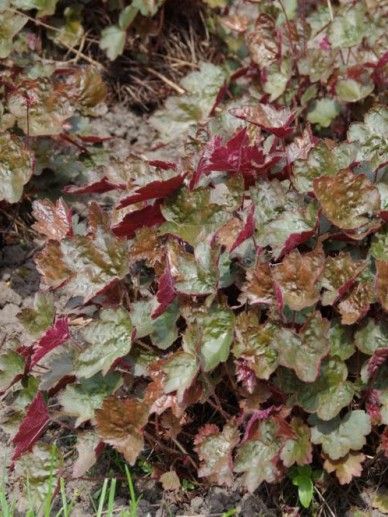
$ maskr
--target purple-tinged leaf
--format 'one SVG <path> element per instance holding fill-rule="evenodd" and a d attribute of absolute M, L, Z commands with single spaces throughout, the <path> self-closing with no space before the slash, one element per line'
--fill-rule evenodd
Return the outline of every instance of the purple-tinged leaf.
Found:
<path fill-rule="evenodd" d="M 118 184 L 113 182 L 106 177 L 104 177 L 99 180 L 93 182 L 89 184 L 80 186 L 72 185 L 68 186 L 63 189 L 64 193 L 69 194 L 79 195 L 84 194 L 100 194 L 108 192 L 115 190 L 122 190 L 126 188 L 125 184 Z"/>
<path fill-rule="evenodd" d="M 69 322 L 67 316 L 63 316 L 57 318 L 52 327 L 45 331 L 44 335 L 40 338 L 38 342 L 33 345 L 33 351 L 31 359 L 31 367 L 35 365 L 48 353 L 65 342 L 70 337 L 69 326 Z"/>
<path fill-rule="evenodd" d="M 141 228 L 157 226 L 163 223 L 165 220 L 161 212 L 159 203 L 155 203 L 154 205 L 150 205 L 138 210 L 126 214 L 121 222 L 113 226 L 112 231 L 117 237 L 125 237 L 130 240 L 135 235 L 136 231 Z"/>
<path fill-rule="evenodd" d="M 172 303 L 175 298 L 176 294 L 175 285 L 174 279 L 171 272 L 171 269 L 168 257 L 167 256 L 165 269 L 159 280 L 158 289 L 156 296 L 159 304 L 153 312 L 152 315 L 152 319 L 155 319 L 164 313 L 169 305 Z"/>
<path fill-rule="evenodd" d="M 30 450 L 43 433 L 49 422 L 49 413 L 43 396 L 41 392 L 38 393 L 28 408 L 26 414 L 21 423 L 18 431 L 13 440 L 13 444 L 15 448 L 12 458 L 13 461 L 15 461 L 26 452 Z"/>
<path fill-rule="evenodd" d="M 132 204 L 153 199 L 161 199 L 169 196 L 181 187 L 186 176 L 182 174 L 166 180 L 159 180 L 153 181 L 144 186 L 139 188 L 132 194 L 122 199 L 118 205 L 118 210 Z"/>
<path fill-rule="evenodd" d="M 224 143 L 220 136 L 216 136 L 207 144 L 199 161 L 195 172 L 190 182 L 190 188 L 193 189 L 198 183 L 203 174 L 207 174 L 213 171 L 225 171 L 235 173 L 241 172 L 242 173 L 251 174 L 256 169 L 261 170 L 265 165 L 265 158 L 262 150 L 256 145 L 250 145 L 249 137 L 245 127 L 236 133 L 231 139 Z"/>

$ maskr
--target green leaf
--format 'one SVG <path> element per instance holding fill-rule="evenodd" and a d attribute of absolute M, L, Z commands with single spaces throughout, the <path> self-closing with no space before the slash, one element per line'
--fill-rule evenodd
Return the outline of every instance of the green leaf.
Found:
<path fill-rule="evenodd" d="M 77 427 L 88 420 L 92 420 L 95 414 L 95 410 L 101 407 L 104 399 L 118 389 L 122 383 L 122 379 L 120 375 L 116 373 L 111 373 L 104 376 L 99 373 L 88 379 L 81 379 L 80 383 L 76 384 L 68 384 L 65 389 L 59 394 L 58 401 L 61 405 L 65 414 L 76 418 L 75 426 Z"/>
<path fill-rule="evenodd" d="M 114 61 L 117 57 L 123 53 L 125 45 L 126 37 L 126 31 L 115 25 L 111 25 L 102 30 L 99 45 L 101 50 L 105 51 L 106 54 L 111 61 Z"/>
<path fill-rule="evenodd" d="M 0 355 L 0 392 L 7 389 L 13 381 L 17 375 L 21 375 L 24 371 L 25 363 L 24 358 L 16 352 L 11 350 L 9 350 Z"/>
<path fill-rule="evenodd" d="M 130 26 L 136 17 L 139 11 L 139 8 L 132 3 L 132 4 L 126 7 L 120 12 L 118 24 L 120 29 L 124 31 Z"/>
<path fill-rule="evenodd" d="M 21 14 L 16 14 L 10 11 L 0 12 L 0 58 L 3 59 L 7 58 L 13 49 L 13 39 L 24 26 L 27 23 L 28 19 L 27 17 Z"/>
<path fill-rule="evenodd" d="M 312 471 L 310 465 L 305 467 L 299 467 L 291 471 L 289 475 L 294 485 L 298 487 L 298 497 L 300 502 L 304 508 L 309 508 L 313 497 L 313 492 Z"/>
<path fill-rule="evenodd" d="M 276 382 L 280 388 L 286 393 L 292 395 L 290 402 L 299 405 L 306 411 L 310 413 L 316 413 L 323 420 L 330 420 L 336 416 L 342 408 L 347 406 L 352 400 L 354 393 L 354 387 L 351 382 L 347 381 L 348 371 L 345 363 L 336 358 L 332 358 L 323 360 L 321 365 L 319 377 L 312 383 L 307 384 L 300 381 L 290 370 L 282 369 L 277 371 Z"/>
<path fill-rule="evenodd" d="M 274 461 L 279 452 L 280 445 L 275 436 L 275 425 L 270 421 L 265 421 L 260 425 L 258 438 L 247 440 L 237 448 L 237 452 L 235 460 L 235 472 L 243 474 L 242 481 L 248 491 L 254 492 L 259 485 L 264 481 L 271 483 L 277 480 L 280 472 Z"/>
<path fill-rule="evenodd" d="M 300 159 L 295 161 L 293 165 L 293 175 L 292 180 L 293 184 L 298 191 L 302 193 L 307 193 L 313 191 L 313 180 L 318 177 L 323 176 L 335 176 L 340 170 L 348 167 L 356 160 L 357 152 L 357 147 L 353 144 L 341 143 L 343 144 L 334 144 L 334 142 L 327 140 L 321 141 L 310 151 L 306 160 Z"/>
<path fill-rule="evenodd" d="M 209 188 L 199 188 L 193 191 L 183 188 L 174 196 L 169 199 L 161 208 L 162 213 L 167 222 L 161 225 L 160 230 L 163 234 L 172 234 L 177 236 L 194 246 L 199 243 L 204 241 L 209 235 L 219 228 L 231 217 L 230 211 L 225 209 L 222 205 L 212 202 L 211 191 Z"/>
<path fill-rule="evenodd" d="M 354 142 L 358 144 L 358 161 L 369 161 L 374 169 L 388 161 L 388 111 L 385 106 L 377 105 L 367 112 L 362 123 L 353 123 L 348 130 L 347 137 L 349 142 Z"/>
<path fill-rule="evenodd" d="M 136 330 L 136 338 L 142 338 L 149 335 L 153 344 L 162 350 L 166 350 L 175 342 L 178 337 L 178 330 L 176 324 L 179 314 L 179 306 L 177 302 L 173 302 L 162 315 L 155 319 L 151 318 L 152 311 L 158 306 L 157 300 L 153 299 L 148 301 L 139 300 L 131 305 L 131 321 Z"/>
<path fill-rule="evenodd" d="M 8 96 L 8 110 L 16 119 L 18 127 L 27 135 L 31 137 L 51 136 L 58 135 L 64 132 L 64 125 L 67 120 L 74 115 L 76 107 L 75 103 L 70 101 L 64 88 L 63 84 L 50 82 L 44 79 L 36 82 L 27 81 L 23 83 L 14 91 Z"/>
<path fill-rule="evenodd" d="M 218 272 L 216 268 L 216 262 L 218 255 L 208 244 L 204 243 L 198 245 L 194 255 L 183 250 L 176 242 L 172 242 L 168 248 L 169 258 L 172 274 L 175 280 L 175 288 L 177 292 L 188 295 L 202 295 L 211 294 L 216 291 L 218 276 Z"/>
<path fill-rule="evenodd" d="M 371 245 L 370 250 L 371 255 L 376 259 L 382 260 L 384 261 L 388 260 L 388 225 L 385 225 L 380 231 L 375 233 L 373 237 Z"/>
<path fill-rule="evenodd" d="M 201 465 L 198 471 L 198 477 L 207 477 L 209 481 L 217 484 L 230 486 L 233 482 L 232 461 L 232 452 L 239 440 L 239 431 L 235 424 L 225 424 L 221 433 L 216 425 L 208 424 L 200 429 L 194 440 L 195 445 L 195 449 L 201 461 Z"/>
<path fill-rule="evenodd" d="M 11 0 L 14 7 L 24 10 L 28 10 L 37 9 L 39 13 L 37 13 L 39 17 L 50 16 L 54 14 L 58 0 Z"/>
<path fill-rule="evenodd" d="M 373 355 L 376 350 L 384 348 L 388 348 L 388 323 L 384 321 L 378 322 L 371 318 L 370 318 L 360 326 L 355 334 L 354 343 L 358 349 L 365 354 L 369 355 Z"/>
<path fill-rule="evenodd" d="M 154 16 L 157 12 L 164 2 L 166 0 L 132 0 L 132 5 L 133 7 L 138 9 L 143 16 Z"/>
<path fill-rule="evenodd" d="M 343 361 L 347 360 L 350 357 L 354 354 L 355 350 L 353 339 L 353 335 L 349 328 L 334 322 L 329 331 L 329 337 L 331 344 L 330 356 L 336 357 Z"/>
<path fill-rule="evenodd" d="M 59 450 L 55 445 L 43 444 L 37 444 L 30 453 L 25 454 L 15 463 L 15 474 L 23 483 L 24 498 L 20 498 L 18 507 L 20 511 L 31 509 L 31 505 L 36 511 L 40 510 L 47 497 L 51 497 L 57 485 L 57 477 L 59 470 L 63 465 L 63 458 Z"/>
<path fill-rule="evenodd" d="M 281 365 L 294 370 L 299 379 L 305 382 L 314 382 L 318 377 L 322 358 L 328 354 L 330 347 L 330 343 L 328 338 L 329 322 L 321 317 L 320 313 L 316 312 L 307 321 L 298 334 L 284 327 L 279 327 L 275 334 L 275 348 L 278 354 L 278 360 Z"/>
<path fill-rule="evenodd" d="M 347 291 L 346 286 L 351 286 L 366 267 L 367 263 L 363 260 L 353 260 L 349 252 L 342 252 L 333 257 L 331 256 L 327 257 L 324 274 L 322 278 L 322 284 L 323 292 L 321 296 L 322 305 L 332 305 Z"/>
<path fill-rule="evenodd" d="M 21 139 L 12 136 L 8 133 L 2 133 L 0 136 L 1 158 L 0 167 L 0 202 L 5 200 L 10 203 L 16 203 L 21 199 L 24 185 L 29 181 L 33 173 L 33 156 L 29 149 L 23 144 Z"/>
<path fill-rule="evenodd" d="M 310 81 L 314 83 L 320 81 L 323 83 L 327 82 L 332 73 L 335 57 L 333 52 L 327 51 L 323 51 L 320 49 L 316 49 L 306 49 L 306 55 L 301 57 L 297 62 L 298 70 L 301 75 L 309 76 Z"/>
<path fill-rule="evenodd" d="M 209 372 L 218 366 L 221 362 L 225 362 L 229 355 L 234 333 L 234 314 L 229 308 L 218 305 L 214 305 L 204 313 L 199 313 L 194 315 L 194 321 L 189 325 L 183 338 L 183 346 L 184 350 L 194 353 L 198 349 L 200 356 L 200 360 L 204 371 Z"/>
<path fill-rule="evenodd" d="M 367 33 L 367 29 L 365 11 L 363 4 L 359 3 L 352 7 L 348 8 L 342 15 L 336 16 L 329 27 L 328 34 L 329 40 L 333 48 L 348 48 L 360 44 L 363 38 Z"/>
<path fill-rule="evenodd" d="M 245 359 L 250 367 L 258 378 L 268 380 L 271 374 L 275 371 L 278 366 L 278 354 L 275 348 L 274 343 L 276 336 L 276 326 L 269 323 L 260 326 L 258 316 L 254 311 L 240 313 L 237 317 L 235 329 L 236 339 L 233 346 L 233 353 L 235 357 Z"/>
<path fill-rule="evenodd" d="M 93 237 L 89 236 L 76 236 L 72 239 L 66 239 L 61 241 L 60 248 L 62 255 L 62 262 L 65 268 L 69 271 L 71 276 L 67 284 L 68 291 L 73 296 L 82 296 L 86 302 L 95 296 L 114 281 L 124 278 L 129 271 L 128 256 L 128 245 L 126 241 L 118 239 L 110 233 L 99 227 Z"/>
<path fill-rule="evenodd" d="M 368 76 L 368 80 L 362 83 L 353 79 L 343 79 L 339 80 L 336 84 L 336 94 L 339 100 L 346 102 L 358 102 L 372 93 L 374 89 L 374 83 Z"/>
<path fill-rule="evenodd" d="M 331 459 L 336 460 L 343 457 L 351 450 L 359 451 L 365 445 L 366 441 L 366 437 L 371 431 L 370 417 L 364 410 L 355 410 L 348 413 L 343 419 L 337 417 L 329 421 L 323 421 L 313 415 L 309 419 L 310 424 L 314 426 L 311 431 L 311 439 L 313 444 L 321 444 L 323 450 Z"/>
<path fill-rule="evenodd" d="M 100 310 L 99 319 L 90 323 L 80 332 L 86 343 L 85 347 L 80 353 L 76 359 L 75 368 L 75 372 L 78 378 L 89 378 L 101 371 L 104 376 L 108 372 L 115 360 L 128 354 L 131 348 L 132 326 L 129 314 L 124 308 Z"/>
<path fill-rule="evenodd" d="M 311 463 L 312 457 L 312 447 L 310 437 L 310 428 L 306 425 L 303 422 L 300 418 L 294 417 L 291 421 L 290 426 L 294 436 L 286 440 L 280 453 L 280 457 L 286 467 L 290 467 L 294 464 L 301 465 Z"/>
<path fill-rule="evenodd" d="M 178 402 L 182 400 L 185 392 L 191 385 L 197 375 L 199 368 L 198 362 L 195 356 L 191 353 L 183 351 L 178 351 L 171 355 L 162 366 L 162 370 L 165 375 L 164 391 L 166 394 L 176 391 L 177 393 Z"/>
<path fill-rule="evenodd" d="M 37 336 L 49 327 L 53 323 L 55 314 L 55 308 L 52 295 L 49 293 L 39 292 L 35 295 L 33 308 L 25 308 L 18 314 L 18 318 L 30 334 Z"/>
<path fill-rule="evenodd" d="M 181 82 L 181 86 L 187 93 L 180 96 L 173 96 L 168 98 L 163 108 L 155 112 L 150 119 L 151 125 L 160 132 L 161 139 L 165 142 L 172 141 L 180 137 L 194 124 L 205 122 L 213 106 L 218 94 L 226 79 L 226 74 L 221 68 L 210 63 L 201 62 L 199 71 L 192 72 L 185 77 Z"/>
<path fill-rule="evenodd" d="M 312 106 L 307 115 L 307 119 L 310 123 L 314 124 L 318 124 L 320 127 L 325 128 L 329 127 L 333 120 L 338 116 L 340 112 L 340 108 L 338 104 L 334 99 L 328 98 L 323 98 L 314 102 Z"/>
<path fill-rule="evenodd" d="M 313 203 L 308 203 L 304 201 L 303 196 L 291 190 L 289 181 L 284 181 L 280 182 L 275 179 L 270 182 L 266 181 L 257 182 L 255 186 L 250 189 L 251 198 L 255 206 L 256 232 L 256 241 L 261 247 L 271 246 L 274 258 L 279 258 L 290 241 L 295 235 L 299 236 L 305 232 L 312 235 L 316 224 L 317 216 L 317 206 Z"/>

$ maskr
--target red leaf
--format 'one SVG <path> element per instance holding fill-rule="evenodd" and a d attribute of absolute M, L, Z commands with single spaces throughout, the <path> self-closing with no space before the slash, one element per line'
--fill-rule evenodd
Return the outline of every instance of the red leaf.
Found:
<path fill-rule="evenodd" d="M 159 305 L 152 313 L 152 319 L 155 319 L 159 316 L 164 313 L 167 308 L 171 303 L 174 299 L 176 295 L 174 279 L 172 275 L 168 257 L 167 258 L 165 269 L 159 280 L 157 295 L 156 295 Z"/>
<path fill-rule="evenodd" d="M 255 209 L 253 204 L 248 214 L 247 218 L 243 227 L 239 233 L 235 241 L 230 250 L 231 252 L 236 248 L 243 242 L 249 238 L 254 234 L 255 228 L 255 222 L 254 215 Z"/>
<path fill-rule="evenodd" d="M 89 184 L 81 186 L 71 185 L 65 187 L 62 191 L 68 194 L 78 194 L 99 193 L 99 194 L 108 192 L 116 189 L 121 190 L 125 189 L 125 185 L 120 184 L 116 184 L 111 181 L 108 178 L 104 177 L 99 180 Z"/>
<path fill-rule="evenodd" d="M 171 170 L 176 170 L 176 164 L 172 162 L 169 162 L 161 160 L 151 160 L 147 163 L 149 163 L 149 165 L 160 169 L 166 170 L 173 169 Z"/>
<path fill-rule="evenodd" d="M 68 324 L 68 318 L 65 316 L 56 319 L 54 323 L 44 334 L 37 343 L 32 346 L 34 351 L 31 360 L 31 367 L 38 363 L 47 353 L 64 343 L 70 336 Z"/>
<path fill-rule="evenodd" d="M 20 456 L 32 448 L 32 447 L 40 437 L 44 431 L 49 421 L 49 416 L 47 407 L 43 396 L 41 392 L 38 392 L 36 396 L 30 405 L 24 418 L 21 423 L 18 431 L 13 440 L 13 444 L 15 448 L 12 458 L 13 461 L 17 460 Z"/>
<path fill-rule="evenodd" d="M 312 237 L 315 233 L 315 229 L 310 231 L 304 231 L 300 233 L 294 233 L 289 235 L 280 253 L 278 258 L 282 257 L 288 253 L 301 244 L 302 244 Z"/>
<path fill-rule="evenodd" d="M 241 108 L 234 108 L 229 111 L 235 117 L 245 120 L 250 123 L 254 124 L 274 134 L 280 138 L 283 138 L 292 132 L 290 125 L 296 115 L 287 108 L 283 108 L 278 110 L 267 104 L 260 104 L 260 103 L 254 106 L 245 106 Z"/>
<path fill-rule="evenodd" d="M 249 366 L 247 361 L 243 359 L 240 359 L 235 362 L 236 368 L 236 374 L 237 382 L 241 382 L 243 386 L 249 393 L 253 393 L 257 385 L 257 378 L 253 370 Z"/>
<path fill-rule="evenodd" d="M 373 355 L 369 360 L 367 366 L 367 370 L 369 378 L 373 377 L 380 367 L 381 366 L 388 360 L 388 348 L 380 348 L 375 351 Z"/>
<path fill-rule="evenodd" d="M 135 203 L 148 200 L 165 198 L 171 194 L 180 187 L 183 183 L 185 175 L 179 175 L 166 180 L 159 180 L 153 181 L 138 189 L 134 193 L 127 197 L 126 197 L 119 202 L 118 209 L 120 209 Z"/>
<path fill-rule="evenodd" d="M 249 145 L 249 139 L 246 128 L 244 128 L 236 133 L 231 139 L 224 144 L 220 136 L 214 137 L 206 146 L 190 183 L 190 188 L 193 189 L 198 183 L 202 174 L 214 171 L 239 172 L 252 174 L 252 169 L 263 167 L 264 161 L 264 154 L 256 145 Z"/>
<path fill-rule="evenodd" d="M 143 227 L 150 227 L 161 224 L 165 221 L 160 209 L 160 203 L 153 204 L 146 207 L 129 213 L 123 218 L 123 220 L 112 228 L 112 232 L 118 237 L 123 237 L 132 238 L 135 234 L 136 230 Z"/>

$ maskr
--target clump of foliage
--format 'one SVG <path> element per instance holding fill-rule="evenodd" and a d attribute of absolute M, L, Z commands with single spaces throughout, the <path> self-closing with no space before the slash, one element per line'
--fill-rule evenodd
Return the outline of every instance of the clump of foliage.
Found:
<path fill-rule="evenodd" d="M 231 74 L 207 63 L 184 79 L 185 95 L 170 98 L 151 120 L 164 141 L 181 138 L 180 158 L 171 162 L 131 156 L 124 162 L 115 160 L 85 186 L 70 186 L 68 194 L 114 192 L 115 206 L 105 211 L 96 201 L 90 202 L 87 220 L 79 220 L 64 200 L 34 202 L 35 228 L 45 242 L 35 261 L 42 278 L 42 292 L 37 295 L 35 306 L 19 315 L 35 339 L 30 347 L 7 342 L 0 355 L 0 386 L 10 407 L 2 416 L 2 426 L 13 439 L 15 472 L 22 480 L 28 476 L 38 504 L 43 499 L 50 470 L 65 471 L 61 440 L 63 423 L 75 430 L 72 475 L 80 476 L 95 463 L 104 446 L 114 447 L 132 466 L 144 451 L 153 450 L 158 471 L 181 476 L 199 476 L 214 484 L 231 485 L 236 479 L 251 492 L 264 482 L 278 482 L 294 466 L 293 482 L 300 487 L 310 464 L 336 476 L 342 485 L 361 475 L 367 452 L 388 456 L 388 329 L 386 318 L 388 307 L 388 115 L 383 96 L 387 57 L 384 53 L 384 32 L 378 5 L 360 2 L 335 7 L 325 1 L 312 10 L 304 2 L 253 2 L 248 15 L 234 10 L 220 19 L 231 52 L 246 54 L 247 66 Z M 61 313 L 56 312 L 50 291 L 61 294 Z M 54 462 L 47 441 L 58 443 Z"/>

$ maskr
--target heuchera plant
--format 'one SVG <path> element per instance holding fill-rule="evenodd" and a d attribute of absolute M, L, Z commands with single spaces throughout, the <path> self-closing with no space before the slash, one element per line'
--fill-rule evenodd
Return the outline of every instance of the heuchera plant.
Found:
<path fill-rule="evenodd" d="M 230 75 L 208 63 L 185 79 L 187 95 L 172 98 L 152 117 L 164 140 L 176 119 L 187 138 L 179 157 L 169 162 L 132 156 L 122 163 L 117 160 L 84 186 L 69 186 L 67 194 L 113 192 L 115 206 L 106 211 L 95 201 L 91 202 L 87 219 L 79 220 L 64 199 L 34 201 L 35 228 L 45 243 L 34 259 L 42 278 L 42 288 L 33 307 L 19 315 L 34 338 L 31 345 L 8 343 L 0 356 L 0 386 L 9 405 L 1 423 L 13 440 L 15 473 L 23 479 L 28 475 L 39 502 L 50 467 L 65 472 L 61 447 L 62 423 L 73 429 L 77 440 L 71 456 L 73 476 L 80 476 L 96 462 L 104 446 L 115 448 L 132 466 L 145 451 L 157 451 L 152 457 L 160 472 L 169 471 L 173 462 L 179 476 L 199 476 L 214 484 L 231 485 L 236 479 L 251 492 L 263 482 L 278 482 L 290 467 L 313 464 L 336 476 L 342 485 L 361 474 L 366 452 L 387 454 L 388 404 L 388 175 L 388 113 L 382 98 L 387 63 L 378 9 L 360 2 L 335 8 L 325 2 L 315 10 L 294 3 L 260 2 L 254 19 L 246 18 L 237 9 L 221 19 L 226 40 L 248 50 L 247 66 Z M 202 74 L 215 88 L 201 92 Z M 57 443 L 54 466 L 48 442 Z M 61 310 L 55 309 L 52 292 L 59 294 Z M 237 94 L 232 101 L 227 100 L 228 91 Z"/>

